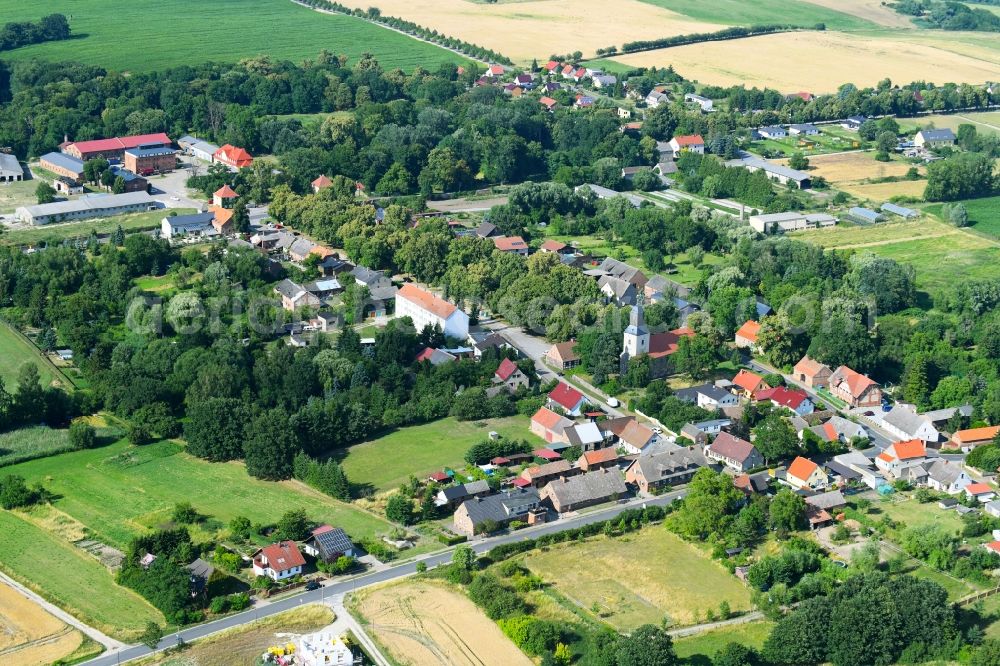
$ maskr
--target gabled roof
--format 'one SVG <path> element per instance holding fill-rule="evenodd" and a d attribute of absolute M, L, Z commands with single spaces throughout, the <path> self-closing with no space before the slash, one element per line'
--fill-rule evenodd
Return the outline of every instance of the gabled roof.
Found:
<path fill-rule="evenodd" d="M 933 480 L 945 486 L 949 486 L 959 479 L 963 473 L 962 469 L 959 465 L 953 464 L 943 459 L 939 459 L 934 461 L 928 469 L 928 477 Z"/>
<path fill-rule="evenodd" d="M 670 355 L 678 350 L 680 339 L 686 337 L 691 338 L 695 337 L 694 331 L 686 327 L 682 327 L 671 331 L 656 333 L 651 333 L 649 341 L 649 355 L 652 359 Z"/>
<path fill-rule="evenodd" d="M 610 447 L 608 448 L 593 450 L 584 452 L 583 457 L 588 465 L 589 466 L 598 465 L 611 462 L 618 459 L 617 451 L 614 448 Z"/>
<path fill-rule="evenodd" d="M 76 142 L 69 143 L 83 154 L 87 153 L 118 150 L 123 150 L 151 144 L 164 144 L 169 145 L 171 141 L 168 135 L 163 132 L 159 133 L 110 138 Z"/>
<path fill-rule="evenodd" d="M 560 432 L 567 427 L 571 426 L 573 422 L 545 407 L 541 407 L 532 417 L 532 421 L 549 430 Z"/>
<path fill-rule="evenodd" d="M 755 400 L 769 400 L 774 404 L 794 410 L 798 408 L 802 403 L 809 399 L 808 395 L 804 391 L 798 390 L 791 390 L 785 387 L 777 387 L 757 392 L 754 396 Z"/>
<path fill-rule="evenodd" d="M 954 433 L 952 439 L 957 443 L 962 444 L 980 441 L 990 440 L 996 437 L 1000 432 L 1000 426 L 989 426 L 970 429 L 960 430 Z"/>
<path fill-rule="evenodd" d="M 972 483 L 965 487 L 966 493 L 970 495 L 979 495 L 997 492 L 991 487 L 985 483 L 977 482 L 976 483 Z"/>
<path fill-rule="evenodd" d="M 682 135 L 673 137 L 672 141 L 676 142 L 680 146 L 691 146 L 704 145 L 704 140 L 701 135 Z"/>
<path fill-rule="evenodd" d="M 888 413 L 882 416 L 883 422 L 895 427 L 900 431 L 911 437 L 915 436 L 918 431 L 922 426 L 927 425 L 933 427 L 930 421 L 909 408 L 896 404 Z"/>
<path fill-rule="evenodd" d="M 830 373 L 831 369 L 827 366 L 813 359 L 806 355 L 794 366 L 793 370 L 795 374 L 801 374 L 810 377 L 814 377 L 823 372 Z"/>
<path fill-rule="evenodd" d="M 884 452 L 901 461 L 926 457 L 926 448 L 924 442 L 918 439 L 896 442 L 889 446 Z"/>
<path fill-rule="evenodd" d="M 292 541 L 283 541 L 264 547 L 259 552 L 267 559 L 267 567 L 279 573 L 289 570 L 295 567 L 300 567 L 305 565 L 305 560 L 299 550 L 297 545 Z"/>
<path fill-rule="evenodd" d="M 568 460 L 560 459 L 542 465 L 526 468 L 522 473 L 522 478 L 531 479 L 535 479 L 541 477 L 563 474 L 571 470 L 572 467 Z M 542 451 L 548 451 L 546 448 Z"/>
<path fill-rule="evenodd" d="M 749 442 L 725 432 L 721 432 L 707 449 L 713 453 L 725 458 L 734 460 L 741 463 L 745 462 L 755 451 L 755 447 Z"/>
<path fill-rule="evenodd" d="M 511 377 L 518 369 L 517 365 L 510 360 L 505 358 L 498 367 L 495 374 L 501 381 L 505 381 Z"/>
<path fill-rule="evenodd" d="M 868 388 L 879 385 L 878 383 L 864 375 L 857 372 L 846 366 L 840 366 L 831 376 L 831 383 L 846 383 L 848 391 L 854 398 L 860 398 Z"/>
<path fill-rule="evenodd" d="M 564 382 L 559 382 L 557 386 L 548 394 L 548 398 L 568 411 L 571 411 L 578 406 L 584 397 L 582 393 Z"/>
<path fill-rule="evenodd" d="M 810 505 L 824 510 L 835 509 L 846 505 L 846 500 L 843 494 L 838 490 L 835 490 L 805 498 L 805 502 Z"/>
<path fill-rule="evenodd" d="M 751 341 L 752 343 L 756 343 L 758 334 L 760 330 L 760 325 L 757 321 L 749 320 L 742 325 L 736 333 L 735 336 Z"/>
<path fill-rule="evenodd" d="M 732 378 L 732 383 L 742 389 L 752 394 L 758 389 L 763 382 L 763 377 L 749 370 L 742 369 Z"/>
<path fill-rule="evenodd" d="M 575 476 L 550 481 L 542 491 L 549 494 L 561 505 L 569 505 L 605 499 L 617 495 L 624 495 L 627 491 L 624 479 L 619 471 L 615 469 L 604 469 Z"/>
<path fill-rule="evenodd" d="M 318 189 L 332 185 L 332 180 L 324 174 L 314 179 L 311 184 L 313 187 Z"/>
<path fill-rule="evenodd" d="M 494 237 L 493 240 L 496 249 L 503 252 L 518 252 L 528 249 L 528 245 L 521 236 L 514 236 L 510 237 L 504 236 Z"/>
<path fill-rule="evenodd" d="M 424 290 L 417 287 L 411 283 L 408 283 L 399 289 L 397 296 L 397 300 L 402 298 L 416 305 L 422 309 L 442 319 L 446 319 L 456 312 L 458 308 L 453 304 L 446 301 Z"/>
<path fill-rule="evenodd" d="M 817 464 L 807 458 L 798 455 L 789 466 L 786 473 L 789 476 L 802 481 L 807 481 L 812 474 L 819 468 Z"/>
<path fill-rule="evenodd" d="M 312 538 L 317 548 L 324 557 L 328 557 L 333 554 L 341 553 L 346 553 L 354 549 L 354 545 L 342 528 L 334 528 L 328 525 L 324 525 L 312 531 Z"/>
<path fill-rule="evenodd" d="M 565 428 L 565 433 L 571 446 L 578 446 L 582 448 L 600 443 L 604 438 L 596 423 L 588 421 Z"/>
<path fill-rule="evenodd" d="M 623 442 L 641 450 L 647 446 L 655 436 L 655 432 L 633 419 L 625 425 L 618 438 Z"/>
<path fill-rule="evenodd" d="M 236 192 L 228 185 L 230 184 L 226 184 L 213 193 L 213 197 L 229 198 L 235 198 L 238 196 Z"/>
<path fill-rule="evenodd" d="M 540 248 L 542 251 L 551 252 L 560 252 L 568 247 L 566 244 L 553 239 L 549 239 L 544 241 Z"/>

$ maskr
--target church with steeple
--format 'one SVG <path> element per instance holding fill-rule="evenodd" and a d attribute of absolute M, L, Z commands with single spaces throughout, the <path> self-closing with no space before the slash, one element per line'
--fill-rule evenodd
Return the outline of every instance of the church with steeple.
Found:
<path fill-rule="evenodd" d="M 630 359 L 649 355 L 650 361 L 650 374 L 652 378 L 663 378 L 671 373 L 670 356 L 677 350 L 681 337 L 694 337 L 694 331 L 685 327 L 663 332 L 651 333 L 645 323 L 643 307 L 641 303 L 632 307 L 629 317 L 629 324 L 623 332 L 623 350 L 620 356 L 620 372 L 626 373 Z"/>

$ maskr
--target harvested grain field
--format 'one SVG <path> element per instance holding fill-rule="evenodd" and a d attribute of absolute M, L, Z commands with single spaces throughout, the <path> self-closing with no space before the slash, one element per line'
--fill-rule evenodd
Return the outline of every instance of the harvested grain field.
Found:
<path fill-rule="evenodd" d="M 50 664 L 73 653 L 83 642 L 84 638 L 82 634 L 47 612 L 37 604 L 6 584 L 0 583 L 0 663 L 15 663 L 21 665 Z"/>
<path fill-rule="evenodd" d="M 396 662 L 410 666 L 532 666 L 532 662 L 465 595 L 441 582 L 409 580 L 402 583 L 365 590 L 358 594 L 354 606 L 366 624 L 368 632 L 390 655 Z"/>
<path fill-rule="evenodd" d="M 628 632 L 644 624 L 657 624 L 665 618 L 674 626 L 695 624 L 704 618 L 707 611 L 716 612 L 724 600 L 736 612 L 750 610 L 751 604 L 749 590 L 724 568 L 699 549 L 660 526 L 647 528 L 639 533 L 620 538 L 597 537 L 582 543 L 565 543 L 528 554 L 522 562 L 533 572 L 537 574 L 578 613 L 590 615 L 620 631 Z"/>
<path fill-rule="evenodd" d="M 929 43 L 918 44 L 830 32 L 795 32 L 685 46 L 620 56 L 614 60 L 632 66 L 672 66 L 683 76 L 704 83 L 719 85 L 767 86 L 782 91 L 808 90 L 815 93 L 833 93 L 842 83 L 851 82 L 860 86 L 870 86 L 887 77 L 900 82 L 919 80 L 979 83 L 1000 78 L 1000 62 L 995 52 L 982 47 L 980 56 L 956 53 Z"/>
<path fill-rule="evenodd" d="M 915 27 L 908 17 L 896 12 L 882 3 L 882 0 L 804 0 L 809 3 L 851 15 L 885 27 L 900 28 L 911 28 Z"/>
<path fill-rule="evenodd" d="M 861 183 L 846 183 L 836 187 L 860 199 L 869 200 L 880 204 L 895 196 L 902 196 L 922 199 L 926 186 L 926 180 L 903 181 L 867 184 Z"/>
<path fill-rule="evenodd" d="M 612 20 L 607 19 L 609 6 L 605 0 L 531 0 L 509 3 L 478 3 L 465 0 L 380 0 L 376 4 L 383 14 L 405 18 L 448 35 L 499 51 L 516 62 L 527 63 L 534 58 L 542 60 L 552 53 L 569 53 L 579 50 L 587 57 L 594 55 L 597 48 L 612 46 L 635 40 L 660 38 L 696 32 L 709 32 L 718 29 L 718 25 L 691 20 L 677 13 L 635 0 L 615 0 Z M 366 9 L 373 4 L 368 0 L 347 0 L 344 4 L 355 8 Z"/>
<path fill-rule="evenodd" d="M 873 152 L 865 152 L 857 151 L 824 155 L 809 156 L 809 171 L 811 175 L 821 176 L 834 185 L 844 182 L 857 182 L 867 179 L 875 179 L 887 177 L 903 177 L 913 165 L 901 160 L 895 160 L 888 162 L 875 161 Z M 776 160 L 780 163 L 787 165 L 787 160 Z"/>

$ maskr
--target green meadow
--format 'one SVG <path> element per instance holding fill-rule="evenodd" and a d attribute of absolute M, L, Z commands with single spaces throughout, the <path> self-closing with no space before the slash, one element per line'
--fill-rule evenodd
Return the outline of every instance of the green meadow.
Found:
<path fill-rule="evenodd" d="M 787 24 L 808 27 L 823 22 L 828 29 L 841 31 L 869 29 L 877 27 L 870 22 L 852 15 L 829 9 L 812 3 L 795 0 L 755 0 L 751 2 L 744 0 L 713 0 L 709 3 L 702 0 L 642 0 L 649 3 L 678 13 L 699 21 L 729 25 Z"/>

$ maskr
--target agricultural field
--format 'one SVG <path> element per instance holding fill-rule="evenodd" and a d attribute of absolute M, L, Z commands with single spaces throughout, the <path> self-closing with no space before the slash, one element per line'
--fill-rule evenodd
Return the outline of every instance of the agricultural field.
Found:
<path fill-rule="evenodd" d="M 132 447 L 123 440 L 105 447 L 36 460 L 9 467 L 6 471 L 24 476 L 31 483 L 40 481 L 57 496 L 54 507 L 89 528 L 98 540 L 123 549 L 135 534 L 168 523 L 173 504 L 187 500 L 210 519 L 194 530 L 196 537 L 208 538 L 239 514 L 254 522 L 273 523 L 288 509 L 304 508 L 311 519 L 343 527 L 354 538 L 370 537 L 390 529 L 390 525 L 382 519 L 331 498 L 294 481 L 276 483 L 256 480 L 248 476 L 241 463 L 210 463 L 186 454 L 178 443 L 163 441 L 141 447 Z"/>
<path fill-rule="evenodd" d="M 0 653 L 7 662 L 22 664 L 51 664 L 60 659 L 81 659 L 99 654 L 101 650 L 100 646 L 88 639 L 79 631 L 67 625 L 49 613 L 36 603 L 8 585 L 0 583 Z"/>
<path fill-rule="evenodd" d="M 970 124 L 976 127 L 977 133 L 986 134 L 1000 134 L 1000 112 L 994 111 L 992 112 L 977 112 L 958 114 L 939 114 L 923 116 L 916 118 L 903 118 L 898 120 L 901 128 L 913 131 L 930 126 L 940 129 L 951 129 L 955 132 L 961 124 Z"/>
<path fill-rule="evenodd" d="M 1000 239 L 1000 196 L 976 199 L 962 201 L 969 214 L 970 227 L 978 232 L 986 234 L 994 238 Z M 928 212 L 940 216 L 942 208 L 942 204 L 934 204 L 924 208 Z"/>
<path fill-rule="evenodd" d="M 0 379 L 10 393 L 15 390 L 19 369 L 26 361 L 34 363 L 39 369 L 40 380 L 43 385 L 50 385 L 57 380 L 56 373 L 52 367 L 41 355 L 38 349 L 28 342 L 5 323 L 0 322 Z"/>
<path fill-rule="evenodd" d="M 806 0 L 811 4 L 851 15 L 863 20 L 871 22 L 883 27 L 896 28 L 914 28 L 913 24 L 907 17 L 900 14 L 883 4 L 882 0 Z"/>
<path fill-rule="evenodd" d="M 653 527 L 626 538 L 597 538 L 581 544 L 570 543 L 554 546 L 544 552 L 533 552 L 525 557 L 524 564 L 585 613 L 621 631 L 628 631 L 647 623 L 658 624 L 664 617 L 673 626 L 696 624 L 704 619 L 706 611 L 716 612 L 722 600 L 728 602 L 733 612 L 748 611 L 751 606 L 749 590 L 726 570 L 707 555 L 662 527 Z"/>
<path fill-rule="evenodd" d="M 892 222 L 871 226 L 843 224 L 831 229 L 794 232 L 791 236 L 826 248 L 867 250 L 915 266 L 917 287 L 929 294 L 948 287 L 962 280 L 1000 277 L 1000 243 L 931 219 L 902 222 Z"/>
<path fill-rule="evenodd" d="M 609 5 L 603 0 L 529 0 L 522 2 L 478 3 L 467 0 L 380 0 L 378 6 L 383 14 L 405 18 L 443 33 L 496 50 L 516 61 L 527 64 L 535 57 L 541 61 L 552 53 L 571 53 L 578 50 L 586 57 L 595 55 L 596 49 L 635 40 L 659 38 L 682 34 L 713 31 L 719 29 L 717 24 L 699 21 L 639 0 L 618 0 L 614 5 L 614 21 L 606 20 Z M 366 10 L 371 3 L 366 0 L 350 0 L 342 4 Z"/>
<path fill-rule="evenodd" d="M 47 456 L 66 451 L 71 448 L 68 436 L 68 430 L 56 430 L 43 425 L 21 429 L 0 434 L 0 467 L 31 459 Z"/>
<path fill-rule="evenodd" d="M 881 162 L 874 159 L 874 152 L 854 151 L 829 155 L 817 155 L 809 156 L 809 173 L 826 179 L 831 186 L 861 199 L 871 201 L 877 206 L 894 196 L 922 197 L 927 182 L 923 177 L 926 171 L 924 165 L 916 165 L 896 156 L 889 162 Z M 902 178 L 915 166 L 921 177 L 915 180 L 901 180 L 889 182 L 871 182 L 886 178 Z M 778 160 L 783 164 L 787 164 L 787 160 Z"/>
<path fill-rule="evenodd" d="M 21 245 L 34 245 L 45 242 L 60 242 L 69 238 L 88 238 L 93 232 L 99 235 L 112 234 L 120 225 L 126 233 L 160 228 L 160 221 L 167 215 L 168 210 L 162 209 L 147 212 L 104 218 L 98 218 L 74 222 L 36 226 L 22 226 L 18 228 L 8 228 L 0 237 L 0 242 Z M 181 215 L 195 213 L 195 208 L 175 208 L 168 211 Z"/>
<path fill-rule="evenodd" d="M 160 653 L 132 662 L 137 666 L 221 666 L 225 664 L 252 664 L 269 646 L 284 645 L 296 636 L 320 630 L 334 622 L 336 616 L 327 605 L 313 604 L 278 614 L 219 633 L 193 643 L 179 655 L 167 655 Z"/>
<path fill-rule="evenodd" d="M 533 664 L 465 594 L 440 582 L 409 580 L 401 583 L 362 590 L 350 603 L 374 640 L 396 661 L 412 666 L 529 666 Z"/>
<path fill-rule="evenodd" d="M 945 48 L 938 42 L 908 43 L 901 38 L 887 43 L 878 33 L 870 36 L 831 32 L 794 32 L 691 45 L 619 56 L 614 60 L 632 66 L 673 66 L 678 73 L 701 84 L 765 86 L 782 91 L 806 90 L 815 93 L 831 93 L 846 81 L 861 86 L 872 86 L 885 77 L 902 82 L 918 80 L 979 83 L 1000 78 L 1000 62 L 995 51 L 986 46 L 971 47 L 960 53 Z M 951 40 L 961 39 L 957 34 Z"/>
<path fill-rule="evenodd" d="M 720 650 L 731 642 L 736 642 L 753 648 L 760 649 L 772 630 L 774 623 L 766 620 L 762 620 L 748 623 L 732 625 L 686 637 L 679 637 L 674 639 L 674 645 L 678 656 L 694 664 L 708 663 L 701 659 L 706 658 L 711 659 Z"/>
<path fill-rule="evenodd" d="M 489 431 L 495 431 L 508 438 L 525 439 L 532 443 L 536 437 L 529 432 L 529 418 L 521 416 L 472 422 L 461 422 L 449 417 L 435 422 L 398 429 L 377 439 L 349 447 L 341 463 L 352 485 L 361 484 L 379 492 L 396 488 L 413 475 L 421 478 L 449 466 L 460 469 L 465 467 L 464 456 L 470 446 L 487 438 Z"/>
<path fill-rule="evenodd" d="M 911 197 L 917 199 L 921 199 L 928 183 L 923 179 L 916 180 L 906 180 L 882 183 L 844 183 L 837 187 L 855 197 L 868 202 L 877 207 L 891 198 L 896 196 Z"/>
<path fill-rule="evenodd" d="M 30 587 L 43 596 L 88 624 L 111 636 L 124 640 L 134 639 L 149 620 L 164 624 L 163 615 L 132 591 L 115 584 L 112 573 L 95 558 L 68 542 L 56 537 L 31 522 L 22 514 L 0 510 L 0 531 L 4 536 L 4 546 L 0 561 L 0 570 Z"/>
<path fill-rule="evenodd" d="M 714 0 L 710 3 L 699 0 L 642 0 L 649 3 L 676 12 L 692 19 L 717 24 L 732 25 L 787 24 L 809 27 L 821 22 L 825 24 L 828 30 L 848 31 L 876 27 L 872 22 L 851 14 L 835 10 L 803 0 L 758 0 L 752 3 L 741 0 Z"/>
<path fill-rule="evenodd" d="M 356 59 L 364 52 L 373 53 L 386 70 L 397 67 L 409 70 L 419 65 L 433 70 L 441 62 L 461 62 L 465 59 L 449 51 L 354 17 L 323 14 L 285 0 L 178 0 L 168 3 L 109 4 L 101 0 L 64 0 L 56 6 L 45 8 L 18 0 L 0 0 L 0 15 L 7 21 L 36 20 L 49 11 L 60 11 L 69 18 L 74 39 L 30 45 L 5 53 L 5 60 L 25 60 L 35 58 L 54 60 L 72 60 L 118 70 L 147 71 L 214 61 L 229 62 L 262 55 L 295 61 L 314 58 L 324 49 Z M 137 45 L 156 56 L 144 58 L 131 45 Z"/>

